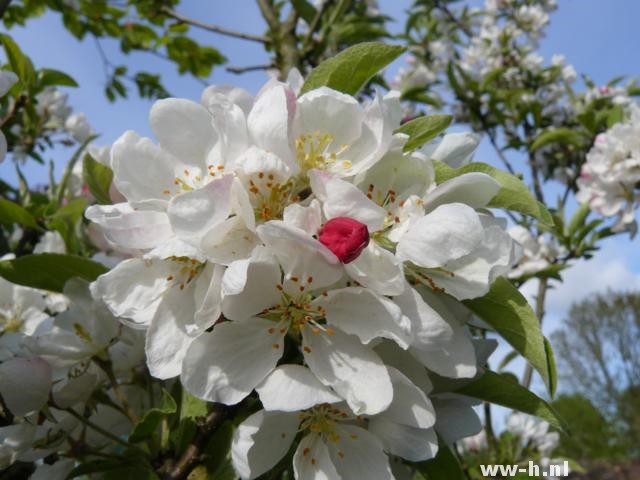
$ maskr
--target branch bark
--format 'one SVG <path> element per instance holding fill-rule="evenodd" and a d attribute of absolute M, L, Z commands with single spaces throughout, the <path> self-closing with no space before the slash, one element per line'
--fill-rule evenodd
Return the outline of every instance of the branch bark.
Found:
<path fill-rule="evenodd" d="M 271 42 L 268 38 L 261 36 L 237 31 L 204 22 L 193 18 L 187 17 L 165 6 L 161 11 L 168 16 L 173 18 L 181 22 L 212 32 L 232 37 L 265 44 Z"/>
<path fill-rule="evenodd" d="M 216 431 L 229 416 L 231 409 L 222 404 L 214 404 L 212 411 L 207 416 L 200 426 L 198 432 L 195 437 L 175 464 L 169 467 L 167 472 L 161 475 L 162 480 L 181 480 L 186 478 L 197 465 L 201 458 L 203 449 L 209 439 L 210 434 Z"/>

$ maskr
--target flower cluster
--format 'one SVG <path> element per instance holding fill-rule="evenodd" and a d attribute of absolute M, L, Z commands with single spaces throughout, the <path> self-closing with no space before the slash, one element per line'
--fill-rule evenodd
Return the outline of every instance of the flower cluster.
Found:
<path fill-rule="evenodd" d="M 254 98 L 244 90 L 223 86 L 207 87 L 200 103 L 174 98 L 158 101 L 150 112 L 150 124 L 159 144 L 128 131 L 112 145 L 110 162 L 116 187 L 126 200 L 114 205 L 91 205 L 85 216 L 99 226 L 109 244 L 132 255 L 92 283 L 92 294 L 128 325 L 145 330 L 146 363 L 152 375 L 163 380 L 179 376 L 184 389 L 200 399 L 234 405 L 256 392 L 264 408 L 248 417 L 235 431 L 232 449 L 233 464 L 242 478 L 255 478 L 276 465 L 296 441 L 293 461 L 296 478 L 393 478 L 388 454 L 414 462 L 431 458 L 437 450 L 436 431 L 450 443 L 481 428 L 470 399 L 451 393 L 433 394 L 429 372 L 449 378 L 473 378 L 491 345 L 472 339 L 465 325 L 471 314 L 460 301 L 485 295 L 496 277 L 507 274 L 516 260 L 516 249 L 502 222 L 484 209 L 501 186 L 488 174 L 468 173 L 436 185 L 432 158 L 457 166 L 469 161 L 478 137 L 466 134 L 445 136 L 441 143 L 406 153 L 407 135 L 394 133 L 402 114 L 397 92 L 376 96 L 363 107 L 355 98 L 323 86 L 299 96 L 300 76 L 293 73 L 286 83 L 271 80 Z"/>
<path fill-rule="evenodd" d="M 594 145 L 587 155 L 586 163 L 584 163 L 578 181 L 577 201 L 588 204 L 592 210 L 606 217 L 618 217 L 614 230 L 630 230 L 633 234 L 637 229 L 635 211 L 640 201 L 640 193 L 638 189 L 640 182 L 640 107 L 633 102 L 628 108 L 628 120 L 616 124 L 604 133 L 597 136 Z"/>
<path fill-rule="evenodd" d="M 143 334 L 119 323 L 102 303 L 93 299 L 86 281 L 73 279 L 66 283 L 64 295 L 13 284 L 0 278 L 0 393 L 6 410 L 2 415 L 11 424 L 0 427 L 0 470 L 18 461 L 27 462 L 37 461 L 57 452 L 66 450 L 82 439 L 83 448 L 102 450 L 105 454 L 117 448 L 109 438 L 84 425 L 87 421 L 115 435 L 124 435 L 131 430 L 134 410 L 139 414 L 149 407 L 146 391 L 136 386 L 116 387 L 121 383 L 130 383 L 136 368 L 144 365 Z M 71 459 L 62 459 L 53 465 L 41 463 L 32 478 L 65 478 L 76 463 Z M 35 249 L 42 253 L 60 251 L 59 238 L 47 234 Z M 108 401 L 100 405 L 90 405 L 89 399 L 96 390 L 102 390 Z M 125 394 L 117 388 L 126 388 L 128 412 L 118 406 L 116 396 Z M 46 410 L 46 418 L 39 414 Z"/>

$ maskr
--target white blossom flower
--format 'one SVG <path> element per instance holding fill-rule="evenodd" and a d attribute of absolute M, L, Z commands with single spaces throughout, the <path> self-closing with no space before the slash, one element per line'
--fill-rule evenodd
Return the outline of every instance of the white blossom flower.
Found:
<path fill-rule="evenodd" d="M 636 189 L 640 181 L 640 107 L 636 104 L 632 104 L 629 109 L 629 116 L 627 120 L 621 123 L 617 123 L 606 132 L 597 137 L 594 145 L 587 155 L 587 160 L 583 167 L 577 182 L 579 189 L 576 198 L 579 202 L 588 203 L 591 209 L 606 217 L 618 216 L 614 229 L 618 230 L 627 229 L 635 233 L 636 225 L 635 210 L 640 200 L 640 195 Z"/>
<path fill-rule="evenodd" d="M 234 466 L 242 478 L 255 478 L 271 468 L 287 453 L 298 432 L 303 435 L 293 457 L 295 479 L 320 478 L 333 478 L 356 479 L 364 477 L 375 479 L 394 479 L 385 452 L 415 461 L 432 458 L 437 450 L 437 440 L 432 429 L 434 422 L 433 409 L 427 397 L 403 375 L 395 369 L 389 369 L 394 386 L 394 399 L 390 407 L 381 414 L 368 417 L 355 415 L 336 395 L 323 385 L 304 367 L 287 366 L 276 369 L 257 389 L 267 410 L 260 411 L 246 419 L 235 432 L 232 444 L 232 458 Z"/>

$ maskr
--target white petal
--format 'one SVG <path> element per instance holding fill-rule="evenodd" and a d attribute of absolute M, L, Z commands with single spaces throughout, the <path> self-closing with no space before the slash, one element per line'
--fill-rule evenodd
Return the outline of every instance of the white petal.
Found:
<path fill-rule="evenodd" d="M 394 302 L 367 289 L 359 287 L 350 287 L 342 289 L 330 291 L 313 302 L 313 305 L 325 307 L 327 323 L 335 326 L 347 333 L 356 335 L 365 345 L 377 338 L 388 338 L 394 340 L 403 348 L 408 348 L 411 341 L 411 325 L 409 320 L 402 316 L 401 310 Z"/>
<path fill-rule="evenodd" d="M 167 200 L 169 196 L 164 192 L 174 190 L 174 167 L 178 160 L 168 154 L 147 138 L 142 138 L 133 131 L 127 131 L 114 143 L 111 150 L 112 166 L 114 176 L 113 181 L 119 192 L 126 197 L 129 202 L 136 202 L 151 199 Z"/>
<path fill-rule="evenodd" d="M 388 407 L 392 400 L 393 392 L 390 378 L 386 368 L 378 356 L 369 348 L 361 344 L 357 337 L 349 335 L 337 330 L 330 336 L 324 332 L 312 333 L 310 328 L 304 328 L 302 332 L 304 357 L 307 364 L 311 370 L 322 383 L 331 387 L 346 400 L 353 411 L 357 414 L 373 414 L 381 412 Z"/>
<path fill-rule="evenodd" d="M 426 394 L 398 370 L 392 367 L 388 367 L 394 391 L 393 401 L 387 410 L 377 415 L 395 423 L 417 428 L 427 428 L 432 427 L 435 423 L 435 413 L 434 408 Z"/>
<path fill-rule="evenodd" d="M 322 440 L 319 434 L 312 433 L 307 435 L 300 441 L 293 458 L 294 475 L 296 480 L 335 480 L 340 478 L 340 477 L 331 459 L 329 451 L 326 445 Z"/>
<path fill-rule="evenodd" d="M 254 100 L 251 94 L 244 89 L 230 85 L 211 85 L 204 90 L 201 96 L 201 104 L 207 108 L 212 100 L 218 101 L 216 97 L 221 95 L 225 97 L 226 100 L 240 107 L 245 114 L 248 114 L 251 109 Z"/>
<path fill-rule="evenodd" d="M 167 212 L 173 229 L 180 238 L 187 239 L 195 237 L 198 242 L 203 235 L 226 219 L 230 213 L 231 203 L 231 190 L 233 179 L 233 175 L 226 175 L 221 178 L 212 181 L 202 188 L 184 193 L 172 198 L 168 206 Z"/>
<path fill-rule="evenodd" d="M 424 197 L 424 203 L 427 211 L 431 211 L 441 205 L 458 202 L 465 204 L 473 208 L 484 208 L 498 192 L 502 186 L 494 178 L 486 174 L 478 172 L 471 172 L 451 179 L 439 185 Z"/>
<path fill-rule="evenodd" d="M 212 125 L 212 119 L 210 113 L 200 104 L 185 99 L 169 98 L 156 101 L 151 109 L 149 120 L 152 129 L 161 146 L 183 162 L 204 168 L 209 153 L 217 141 L 217 134 Z"/>
<path fill-rule="evenodd" d="M 204 270 L 196 281 L 195 292 L 195 303 L 197 309 L 195 313 L 194 322 L 199 331 L 203 331 L 213 325 L 218 319 L 221 313 L 222 291 L 221 292 L 222 279 L 225 269 L 220 265 L 215 265 L 207 263 Z"/>
<path fill-rule="evenodd" d="M 482 429 L 482 424 L 478 415 L 472 407 L 475 402 L 463 396 L 451 394 L 432 398 L 434 406 L 436 410 L 436 424 L 435 428 L 438 433 L 448 445 L 463 438 L 478 434 Z"/>
<path fill-rule="evenodd" d="M 91 286 L 91 290 L 94 297 L 102 299 L 115 316 L 128 318 L 145 326 L 157 309 L 157 301 L 166 289 L 167 283 L 167 277 L 173 273 L 172 261 L 154 260 L 129 259 L 122 262 L 105 274 L 100 276 Z"/>
<path fill-rule="evenodd" d="M 366 225 L 370 232 L 381 230 L 386 213 L 384 209 L 367 198 L 365 194 L 352 184 L 320 170 L 310 170 L 309 175 L 312 190 L 315 196 L 321 201 L 324 214 L 327 219 L 339 217 L 350 217 Z"/>
<path fill-rule="evenodd" d="M 210 401 L 231 404 L 237 403 L 249 394 L 275 367 L 283 352 L 284 342 L 284 334 L 275 323 L 260 319 L 251 319 L 241 322 L 226 322 L 216 325 L 211 333 L 206 333 L 197 338 L 191 345 L 184 360 L 181 378 L 183 386 L 196 397 Z"/>
<path fill-rule="evenodd" d="M 247 119 L 247 124 L 250 136 L 254 143 L 261 148 L 274 153 L 287 163 L 293 162 L 293 152 L 291 148 L 289 134 L 289 127 L 295 111 L 295 94 L 283 85 L 276 85 L 262 93 L 256 100 Z"/>
<path fill-rule="evenodd" d="M 433 458 L 436 454 L 438 450 L 438 441 L 436 433 L 433 428 L 422 429 L 396 423 L 390 421 L 384 416 L 377 416 L 370 420 L 368 428 L 370 432 L 378 437 L 382 442 L 387 452 L 413 462 L 423 461 Z"/>
<path fill-rule="evenodd" d="M 193 286 L 182 291 L 177 288 L 173 288 L 166 292 L 158 307 L 156 314 L 151 323 L 146 335 L 145 349 L 147 360 L 147 364 L 152 375 L 162 379 L 171 378 L 180 374 L 182 362 L 194 337 L 187 333 L 187 322 L 194 322 L 195 308 L 193 296 Z"/>
<path fill-rule="evenodd" d="M 222 304 L 222 310 L 226 318 L 234 320 L 243 320 L 258 314 L 263 310 L 279 303 L 281 299 L 281 292 L 275 287 L 281 284 L 281 274 L 279 266 L 273 259 L 263 259 L 265 260 L 247 262 L 242 260 L 234 263 L 226 271 L 223 278 L 223 286 L 225 294 Z"/>
<path fill-rule="evenodd" d="M 6 70 L 2 70 L 0 73 L 0 97 L 2 97 L 8 93 L 8 92 L 19 79 L 17 75 L 12 71 Z"/>
<path fill-rule="evenodd" d="M 8 148 L 6 137 L 2 131 L 0 131 L 0 162 L 2 162 L 7 154 Z"/>
<path fill-rule="evenodd" d="M 328 444 L 333 462 L 342 480 L 394 480 L 389 464 L 388 457 L 384 453 L 382 444 L 374 435 L 361 428 L 342 424 L 337 430 L 340 435 L 339 441 Z"/>
<path fill-rule="evenodd" d="M 445 135 L 441 141 L 437 145 L 434 150 L 430 149 L 431 145 L 427 145 L 424 152 L 430 154 L 429 157 L 443 162 L 454 168 L 461 167 L 469 162 L 480 141 L 481 137 L 474 133 L 466 132 L 460 133 L 453 133 Z"/>
<path fill-rule="evenodd" d="M 343 266 L 350 277 L 362 285 L 371 289 L 379 294 L 392 296 L 401 294 L 405 287 L 405 276 L 402 263 L 389 251 L 379 246 L 373 240 L 369 244 L 355 260 Z"/>
<path fill-rule="evenodd" d="M 408 318 L 412 326 L 413 340 L 412 344 L 418 348 L 427 348 L 431 347 L 436 348 L 443 342 L 448 341 L 453 335 L 453 329 L 446 320 L 423 299 L 418 291 L 407 283 L 404 291 L 401 295 L 394 297 L 394 301 L 402 309 L 402 314 Z"/>
<path fill-rule="evenodd" d="M 297 414 L 277 412 L 268 412 L 261 410 L 250 416 L 240 424 L 234 432 L 231 447 L 231 456 L 234 467 L 242 479 L 253 479 L 273 468 L 288 451 L 296 435 L 300 421 Z"/>
<path fill-rule="evenodd" d="M 309 369 L 298 365 L 282 365 L 269 374 L 260 385 L 255 388 L 258 393 L 265 410 L 293 411 L 304 410 L 318 404 L 327 403 L 336 403 L 343 400 L 325 386 L 313 375 Z"/>
<path fill-rule="evenodd" d="M 47 402 L 52 381 L 52 371 L 50 365 L 44 360 L 38 357 L 12 358 L 0 364 L 0 392 L 9 410 L 16 416 L 24 416 L 39 409 Z"/>
<path fill-rule="evenodd" d="M 301 206 L 300 204 L 296 203 L 289 205 L 284 209 L 283 216 L 283 221 L 288 224 L 294 226 L 312 234 L 316 234 L 320 228 L 322 221 L 322 215 L 319 202 L 315 199 L 313 199 L 308 206 Z"/>
<path fill-rule="evenodd" d="M 419 266 L 430 268 L 440 267 L 448 261 L 467 255 L 480 245 L 484 238 L 483 229 L 477 214 L 472 208 L 462 204 L 447 204 L 437 208 L 432 212 L 415 221 L 408 231 L 400 240 L 397 246 L 396 254 L 400 259 L 410 261 Z"/>
<path fill-rule="evenodd" d="M 162 244 L 170 239 L 173 234 L 168 216 L 164 212 L 148 210 L 133 210 L 129 204 L 121 204 L 111 205 L 93 205 L 88 208 L 85 213 L 86 218 L 98 224 L 103 230 L 106 238 L 118 246 L 127 249 L 151 249 Z"/>
<path fill-rule="evenodd" d="M 411 382 L 422 390 L 425 394 L 429 394 L 433 389 L 432 383 L 424 366 L 412 355 L 407 351 L 403 350 L 395 343 L 388 340 L 384 340 L 375 346 L 375 351 L 387 366 L 395 368 L 412 381 Z"/>
<path fill-rule="evenodd" d="M 313 134 L 317 131 L 321 134 L 330 134 L 333 140 L 327 150 L 337 152 L 344 145 L 349 145 L 355 142 L 360 135 L 364 118 L 364 112 L 356 99 L 348 95 L 338 92 L 327 87 L 320 87 L 301 96 L 298 100 L 296 123 L 296 135 L 305 134 Z"/>

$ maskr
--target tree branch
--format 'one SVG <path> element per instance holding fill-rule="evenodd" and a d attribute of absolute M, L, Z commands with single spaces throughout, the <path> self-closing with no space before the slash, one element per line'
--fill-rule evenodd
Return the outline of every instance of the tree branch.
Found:
<path fill-rule="evenodd" d="M 212 32 L 236 38 L 262 43 L 270 43 L 269 39 L 265 37 L 236 31 L 208 23 L 185 16 L 167 7 L 163 7 L 161 10 L 164 14 L 181 22 Z"/>
<path fill-rule="evenodd" d="M 272 64 L 263 64 L 259 65 L 255 65 L 242 67 L 227 67 L 225 68 L 227 72 L 235 74 L 241 74 L 252 71 L 265 70 L 276 67 Z"/>
<path fill-rule="evenodd" d="M 168 465 L 168 471 L 161 475 L 162 480 L 181 480 L 186 478 L 196 466 L 201 459 L 202 451 L 208 440 L 210 434 L 219 428 L 228 417 L 232 409 L 222 404 L 216 403 L 211 411 L 200 426 L 198 432 L 195 437 L 187 447 L 183 454 L 174 465 Z M 163 465 L 163 469 L 167 467 Z"/>

